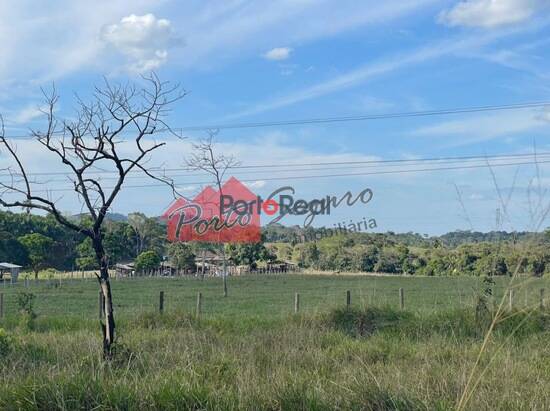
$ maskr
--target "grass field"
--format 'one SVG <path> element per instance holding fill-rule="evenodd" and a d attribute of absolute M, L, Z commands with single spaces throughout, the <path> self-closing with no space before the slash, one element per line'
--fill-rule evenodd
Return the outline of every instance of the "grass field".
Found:
<path fill-rule="evenodd" d="M 112 281 L 116 314 L 123 317 L 145 311 L 150 311 L 158 307 L 160 290 L 165 292 L 165 309 L 194 312 L 197 292 L 201 292 L 203 296 L 203 310 L 204 314 L 229 315 L 255 315 L 263 317 L 286 316 L 294 311 L 294 293 L 300 293 L 300 309 L 306 313 L 326 312 L 331 308 L 342 306 L 346 301 L 346 291 L 351 290 L 352 304 L 358 306 L 382 306 L 399 307 L 399 287 L 404 289 L 406 310 L 426 312 L 473 306 L 476 293 L 481 289 L 481 279 L 473 277 L 419 277 L 346 275 L 340 276 L 314 275 L 264 275 L 257 276 L 229 277 L 229 298 L 222 298 L 222 283 L 220 278 L 208 278 L 204 279 L 159 277 L 155 278 L 128 278 Z M 22 291 L 31 292 L 36 295 L 35 302 L 36 312 L 42 316 L 70 316 L 95 319 L 98 312 L 98 283 L 92 278 L 86 280 L 76 279 L 30 281 L 27 289 L 23 280 L 15 286 L 0 286 L 0 292 L 4 292 L 5 314 L 17 313 L 16 294 Z M 550 294 L 550 279 L 530 279 L 519 283 L 523 285 L 514 292 L 514 300 L 518 307 L 536 304 L 540 299 L 539 288 L 547 288 Z M 495 297 L 500 299 L 509 282 L 509 278 L 496 278 Z"/>
<path fill-rule="evenodd" d="M 464 277 L 440 278 L 287 275 L 234 277 L 229 279 L 229 296 L 223 299 L 221 279 L 146 278 L 114 280 L 113 285 L 119 342 L 114 362 L 106 364 L 101 360 L 97 284 L 92 280 L 58 280 L 0 287 L 4 300 L 4 316 L 0 324 L 5 331 L 0 334 L 0 409 L 286 409 L 356 409 L 377 410 L 456 409 L 477 358 L 487 327 L 475 316 L 475 293 L 480 291 L 480 279 Z M 550 281 L 536 278 L 515 289 L 513 307 L 497 325 L 474 372 L 464 409 L 474 410 L 505 409 L 550 409 L 550 319 L 547 311 L 538 309 L 541 287 L 550 292 Z M 20 292 L 34 293 L 36 319 L 31 321 L 19 313 L 16 300 Z M 196 296 L 199 291 L 203 294 L 203 313 L 199 319 L 194 316 Z M 495 296 L 498 301 L 507 287 L 507 279 L 496 279 Z M 165 292 L 165 312 L 158 314 L 159 291 Z M 294 292 L 300 292 L 300 314 L 294 314 Z M 399 288 L 404 288 L 405 310 L 399 310 Z M 352 307 L 345 309 L 346 291 L 351 290 Z"/>

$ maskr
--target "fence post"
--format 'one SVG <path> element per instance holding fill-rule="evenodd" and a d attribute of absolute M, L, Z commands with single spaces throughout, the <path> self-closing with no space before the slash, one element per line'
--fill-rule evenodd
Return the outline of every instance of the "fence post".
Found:
<path fill-rule="evenodd" d="M 351 294 L 350 290 L 347 290 L 346 293 L 346 305 L 348 309 L 351 305 Z"/>
<path fill-rule="evenodd" d="M 196 316 L 199 317 L 201 313 L 202 305 L 202 296 L 201 292 L 198 292 L 197 296 L 196 305 Z"/>
<path fill-rule="evenodd" d="M 104 296 L 101 289 L 100 291 L 99 289 L 98 306 L 99 304 L 98 311 L 99 315 L 99 319 L 102 319 L 104 315 Z"/>
<path fill-rule="evenodd" d="M 159 312 L 162 313 L 164 309 L 164 291 L 160 291 L 159 298 Z"/>
<path fill-rule="evenodd" d="M 512 311 L 513 309 L 513 299 L 514 293 L 512 289 L 510 289 L 509 292 L 509 311 Z"/>
<path fill-rule="evenodd" d="M 544 307 L 544 296 L 545 290 L 546 289 L 542 288 L 540 290 L 540 308 L 543 309 Z"/>
<path fill-rule="evenodd" d="M 3 293 L 0 293 L 0 318 L 3 318 L 4 312 L 3 308 L 4 306 L 4 302 Z"/>
<path fill-rule="evenodd" d="M 399 288 L 399 297 L 400 309 L 403 310 L 404 308 L 404 290 L 403 288 Z"/>
<path fill-rule="evenodd" d="M 296 292 L 295 294 L 294 305 L 294 312 L 297 313 L 299 312 L 300 298 L 300 294 Z"/>

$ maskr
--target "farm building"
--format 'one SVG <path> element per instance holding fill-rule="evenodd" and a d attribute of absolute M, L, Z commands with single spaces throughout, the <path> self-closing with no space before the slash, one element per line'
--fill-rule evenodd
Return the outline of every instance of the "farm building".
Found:
<path fill-rule="evenodd" d="M 0 263 L 0 278 L 3 282 L 5 279 L 4 275 L 9 274 L 10 276 L 10 281 L 13 283 L 17 282 L 18 277 L 20 272 L 21 266 L 14 264 L 5 262 L 1 262 L 3 263 Z"/>
<path fill-rule="evenodd" d="M 117 263 L 115 266 L 115 272 L 117 277 L 129 277 L 134 275 L 135 274 L 135 270 L 134 263 L 132 262 L 128 262 L 126 263 Z"/>
<path fill-rule="evenodd" d="M 197 272 L 202 274 L 209 275 L 215 275 L 221 271 L 223 266 L 223 257 L 216 253 L 212 251 L 205 250 L 195 257 L 195 264 L 197 268 Z M 231 264 L 227 258 L 226 265 L 228 269 Z"/>
<path fill-rule="evenodd" d="M 297 272 L 298 270 L 298 265 L 295 263 L 291 261 L 280 261 L 278 260 L 267 264 L 267 270 L 270 272 L 288 273 L 293 272 Z"/>

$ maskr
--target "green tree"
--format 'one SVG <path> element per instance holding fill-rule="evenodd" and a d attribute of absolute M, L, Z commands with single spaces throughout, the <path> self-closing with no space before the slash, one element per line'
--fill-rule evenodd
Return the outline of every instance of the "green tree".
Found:
<path fill-rule="evenodd" d="M 276 256 L 268 250 L 266 248 L 262 242 L 256 243 L 245 243 L 241 244 L 229 243 L 225 245 L 225 251 L 231 261 L 237 265 L 249 265 L 254 269 L 257 265 L 257 261 L 271 261 L 275 260 Z"/>
<path fill-rule="evenodd" d="M 320 256 L 320 253 L 315 242 L 305 244 L 302 250 L 303 258 L 303 262 L 304 266 L 311 267 L 316 267 L 318 264 Z"/>
<path fill-rule="evenodd" d="M 501 256 L 497 256 L 495 260 L 495 266 L 494 271 L 495 275 L 499 275 L 499 276 L 508 274 L 508 268 L 505 259 Z"/>
<path fill-rule="evenodd" d="M 161 224 L 154 218 L 149 218 L 142 213 L 138 212 L 128 214 L 128 225 L 133 231 L 134 235 L 135 255 L 139 255 L 144 249 L 153 250 L 159 253 L 162 252 L 164 245 L 165 231 Z"/>
<path fill-rule="evenodd" d="M 0 231 L 0 261 L 5 261 L 10 262 L 21 265 L 25 265 L 28 264 L 28 257 L 26 248 L 14 237 L 10 233 L 6 232 Z"/>
<path fill-rule="evenodd" d="M 544 273 L 545 269 L 545 259 L 543 255 L 534 255 L 529 258 L 529 270 L 533 275 L 538 277 L 543 275 L 542 274 Z"/>
<path fill-rule="evenodd" d="M 40 269 L 46 268 L 50 260 L 51 250 L 55 242 L 50 238 L 44 235 L 37 233 L 32 233 L 19 237 L 19 242 L 26 248 L 31 268 L 35 274 L 35 278 L 38 278 L 38 273 Z"/>
<path fill-rule="evenodd" d="M 292 255 L 293 247 L 288 243 L 273 243 L 275 244 L 271 244 L 271 249 L 275 254 L 277 259 L 283 261 L 288 261 L 292 259 Z"/>
<path fill-rule="evenodd" d="M 402 260 L 402 255 L 398 251 L 393 248 L 385 248 L 380 252 L 378 260 L 374 268 L 375 272 L 392 273 L 398 273 L 402 272 L 401 262 Z"/>
<path fill-rule="evenodd" d="M 76 248 L 77 252 L 76 265 L 81 270 L 89 270 L 93 269 L 97 267 L 97 263 L 91 240 L 92 239 L 87 238 L 79 244 Z"/>
<path fill-rule="evenodd" d="M 181 242 L 177 242 L 169 245 L 167 250 L 167 254 L 171 263 L 178 269 L 191 270 L 195 270 L 195 255 L 192 247 L 188 244 Z"/>
<path fill-rule="evenodd" d="M 146 251 L 141 253 L 136 259 L 135 263 L 135 267 L 137 271 L 153 270 L 159 267 L 161 261 L 161 257 L 154 251 Z"/>

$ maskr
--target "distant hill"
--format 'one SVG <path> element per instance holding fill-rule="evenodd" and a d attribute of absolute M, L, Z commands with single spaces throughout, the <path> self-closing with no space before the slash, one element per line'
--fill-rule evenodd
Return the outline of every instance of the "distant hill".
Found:
<path fill-rule="evenodd" d="M 383 235 L 390 240 L 407 245 L 426 246 L 432 244 L 436 240 L 448 246 L 453 247 L 468 243 L 476 243 L 487 242 L 491 243 L 502 242 L 516 242 L 528 240 L 543 241 L 546 233 L 497 231 L 483 232 L 458 230 L 438 236 L 429 236 L 413 232 L 401 233 L 388 232 L 382 233 L 366 232 L 354 233 L 355 236 L 375 237 Z M 305 228 L 298 226 L 284 226 L 280 224 L 274 224 L 262 227 L 265 242 L 288 242 L 299 241 L 304 238 L 310 240 L 314 239 L 317 233 L 317 238 L 325 237 L 327 229 L 323 227 L 319 228 Z"/>

